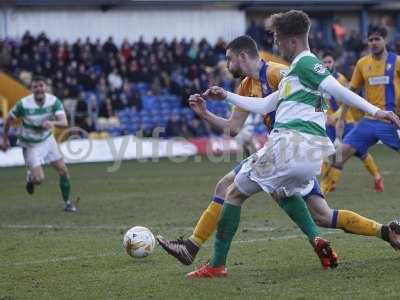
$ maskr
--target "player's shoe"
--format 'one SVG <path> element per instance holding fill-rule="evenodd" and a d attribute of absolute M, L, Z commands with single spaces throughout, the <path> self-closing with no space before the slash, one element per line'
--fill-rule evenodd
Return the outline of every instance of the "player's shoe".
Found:
<path fill-rule="evenodd" d="M 381 230 L 382 238 L 383 239 L 389 243 L 395 250 L 400 250 L 400 221 L 396 220 L 389 222 L 387 225 L 383 225 Z"/>
<path fill-rule="evenodd" d="M 32 195 L 34 192 L 34 184 L 31 179 L 31 173 L 29 169 L 27 169 L 26 174 L 26 185 L 25 187 L 28 194 Z"/>
<path fill-rule="evenodd" d="M 28 194 L 32 195 L 34 192 L 34 183 L 30 181 L 27 181 L 26 185 L 25 187 Z"/>
<path fill-rule="evenodd" d="M 316 237 L 311 243 L 316 253 L 319 257 L 323 268 L 325 269 L 332 268 L 336 268 L 338 265 L 338 257 L 334 250 L 331 248 L 329 242 L 319 237 Z"/>
<path fill-rule="evenodd" d="M 167 253 L 173 256 L 180 262 L 185 265 L 191 265 L 193 262 L 200 248 L 188 239 L 185 240 L 181 237 L 176 240 L 172 240 L 170 241 L 159 235 L 156 238 L 158 242 Z"/>
<path fill-rule="evenodd" d="M 380 179 L 375 179 L 375 184 L 374 188 L 376 192 L 383 192 L 384 190 L 384 183 L 383 178 L 378 178 Z"/>
<path fill-rule="evenodd" d="M 224 266 L 214 267 L 210 266 L 208 263 L 201 266 L 197 269 L 196 270 L 191 272 L 186 275 L 187 278 L 194 278 L 198 279 L 203 278 L 225 278 L 228 276 L 228 272 L 226 267 Z"/>
<path fill-rule="evenodd" d="M 68 201 L 65 203 L 64 210 L 66 212 L 77 212 L 77 208 L 76 207 L 72 201 Z"/>

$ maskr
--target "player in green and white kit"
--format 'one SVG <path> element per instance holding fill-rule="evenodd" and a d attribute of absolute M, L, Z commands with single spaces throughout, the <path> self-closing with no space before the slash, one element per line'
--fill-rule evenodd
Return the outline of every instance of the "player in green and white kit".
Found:
<path fill-rule="evenodd" d="M 4 124 L 4 138 L 2 148 L 7 150 L 10 146 L 8 136 L 9 128 L 14 120 L 21 118 L 22 122 L 18 138 L 18 142 L 23 150 L 23 154 L 27 170 L 27 180 L 26 189 L 29 194 L 34 194 L 34 186 L 42 183 L 44 179 L 44 173 L 42 165 L 47 164 L 51 164 L 59 174 L 60 178 L 59 184 L 65 206 L 63 211 L 70 212 L 76 212 L 77 210 L 70 198 L 70 189 L 71 189 L 69 173 L 52 132 L 53 127 L 67 127 L 68 124 L 65 112 L 61 101 L 53 95 L 46 93 L 47 86 L 43 77 L 33 77 L 31 88 L 33 94 L 25 97 L 18 101 L 10 111 L 9 116 Z"/>
<path fill-rule="evenodd" d="M 188 274 L 190 278 L 227 277 L 227 270 L 225 265 L 231 242 L 238 228 L 242 205 L 246 199 L 257 192 L 264 191 L 272 195 L 281 207 L 291 207 L 291 214 L 295 216 L 301 214 L 296 222 L 309 239 L 320 258 L 324 267 L 336 267 L 337 258 L 327 242 L 319 237 L 319 232 L 314 223 L 304 212 L 304 204 L 301 194 L 307 194 L 312 188 L 312 178 L 319 174 L 323 159 L 335 152 L 334 146 L 326 135 L 322 93 L 327 93 L 349 105 L 354 106 L 378 118 L 390 121 L 400 127 L 400 120 L 394 113 L 380 110 L 338 83 L 320 61 L 309 51 L 308 36 L 310 21 L 307 15 L 300 11 L 288 11 L 290 12 L 273 15 L 271 19 L 277 45 L 285 58 L 292 62 L 287 75 L 280 83 L 279 90 L 264 98 L 243 97 L 226 91 L 218 87 L 209 88 L 200 98 L 227 100 L 245 110 L 265 115 L 276 110 L 275 124 L 267 143 L 243 165 L 234 182 L 228 189 L 219 222 L 214 247 L 213 259 L 207 264 Z M 321 256 L 318 250 L 323 250 Z"/>

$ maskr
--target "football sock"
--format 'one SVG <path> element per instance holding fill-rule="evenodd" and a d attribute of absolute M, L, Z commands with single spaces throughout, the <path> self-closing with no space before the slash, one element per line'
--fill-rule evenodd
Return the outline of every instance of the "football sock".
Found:
<path fill-rule="evenodd" d="M 379 171 L 378 167 L 375 162 L 371 154 L 368 153 L 368 154 L 365 159 L 362 160 L 365 167 L 372 176 L 376 179 L 382 178 L 381 177 L 381 175 Z"/>
<path fill-rule="evenodd" d="M 26 182 L 32 182 L 32 175 L 30 170 L 28 169 L 27 168 L 26 175 Z"/>
<path fill-rule="evenodd" d="M 60 176 L 59 184 L 61 191 L 63 199 L 64 203 L 65 202 L 69 201 L 70 191 L 71 186 L 70 183 L 69 178 L 62 176 Z"/>
<path fill-rule="evenodd" d="M 321 189 L 325 196 L 329 193 L 339 180 L 341 176 L 342 170 L 333 166 L 331 166 L 325 177 L 322 179 L 321 184 Z"/>
<path fill-rule="evenodd" d="M 320 233 L 315 223 L 312 218 L 303 198 L 298 195 L 293 195 L 293 196 L 282 199 L 284 200 L 277 201 L 279 205 L 307 236 L 310 240 L 319 235 Z"/>
<path fill-rule="evenodd" d="M 210 265 L 214 267 L 225 265 L 230 246 L 233 238 L 238 228 L 240 220 L 241 207 L 233 205 L 228 203 L 224 203 L 221 214 L 218 224 L 217 232 L 214 245 L 214 252 L 212 260 L 210 261 Z"/>
<path fill-rule="evenodd" d="M 371 236 L 375 236 L 380 237 L 381 233 L 381 229 L 382 225 L 378 223 L 373 220 L 366 218 L 351 211 L 345 210 L 334 210 L 332 218 L 332 228 L 342 229 L 346 232 L 359 235 Z"/>
<path fill-rule="evenodd" d="M 212 201 L 207 208 L 202 214 L 200 218 L 197 223 L 192 235 L 189 239 L 196 245 L 199 247 L 205 242 L 216 229 L 220 213 L 221 213 L 223 202 L 224 204 L 224 199 L 220 197 L 215 195 Z"/>

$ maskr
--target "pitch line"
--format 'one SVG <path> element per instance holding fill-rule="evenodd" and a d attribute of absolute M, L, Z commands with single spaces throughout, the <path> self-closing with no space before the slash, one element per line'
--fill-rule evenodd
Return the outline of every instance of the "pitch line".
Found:
<path fill-rule="evenodd" d="M 56 230 L 125 230 L 129 229 L 132 225 L 113 225 L 109 226 L 105 225 L 95 225 L 91 226 L 83 225 L 85 226 L 67 225 L 40 224 L 0 224 L 0 229 L 6 229 L 29 230 L 41 229 Z M 253 227 L 249 226 L 244 228 L 241 230 L 247 231 L 251 231 L 266 232 L 270 232 L 279 228 L 277 227 L 259 226 Z M 174 230 L 179 231 L 192 231 L 194 227 L 173 227 Z M 171 229 L 168 225 L 153 226 L 154 231 L 158 231 L 162 228 L 166 228 Z"/>

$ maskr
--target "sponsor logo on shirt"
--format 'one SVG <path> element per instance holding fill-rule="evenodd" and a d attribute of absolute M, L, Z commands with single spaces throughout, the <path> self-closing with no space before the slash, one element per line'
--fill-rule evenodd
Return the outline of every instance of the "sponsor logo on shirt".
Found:
<path fill-rule="evenodd" d="M 314 65 L 313 69 L 317 74 L 321 74 L 321 75 L 325 74 L 326 70 L 326 67 L 323 65 L 319 63 L 318 63 Z"/>
<path fill-rule="evenodd" d="M 389 76 L 376 76 L 374 77 L 369 77 L 368 80 L 369 84 L 373 86 L 374 85 L 385 85 L 389 84 Z"/>

